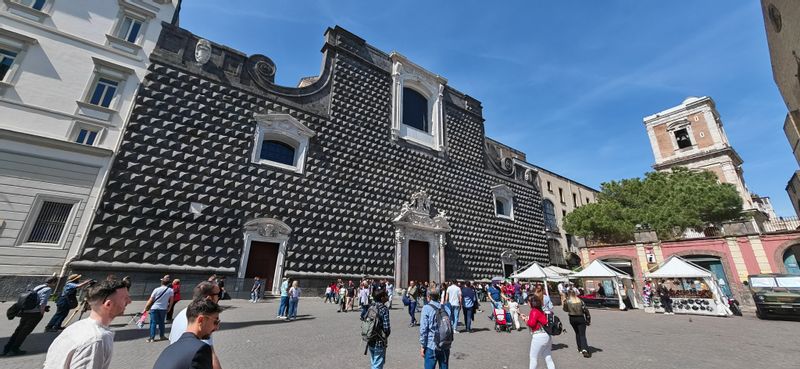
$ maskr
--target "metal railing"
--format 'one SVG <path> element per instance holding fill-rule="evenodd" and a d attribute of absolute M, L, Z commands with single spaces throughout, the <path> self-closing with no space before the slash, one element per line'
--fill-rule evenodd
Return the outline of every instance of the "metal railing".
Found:
<path fill-rule="evenodd" d="M 779 217 L 779 218 L 766 221 L 762 223 L 763 232 L 768 233 L 773 232 L 790 231 L 800 229 L 800 220 L 796 217 Z"/>

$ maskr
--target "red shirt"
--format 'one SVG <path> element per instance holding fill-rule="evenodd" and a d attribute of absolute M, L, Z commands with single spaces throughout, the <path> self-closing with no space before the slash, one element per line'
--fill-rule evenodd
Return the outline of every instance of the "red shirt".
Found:
<path fill-rule="evenodd" d="M 533 332 L 547 324 L 548 320 L 546 315 L 541 309 L 537 308 L 532 308 L 527 323 L 527 324 Z"/>

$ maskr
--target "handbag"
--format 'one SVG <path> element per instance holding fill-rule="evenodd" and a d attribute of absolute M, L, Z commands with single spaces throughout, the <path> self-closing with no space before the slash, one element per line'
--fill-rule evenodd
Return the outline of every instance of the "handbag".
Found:
<path fill-rule="evenodd" d="M 402 299 L 404 306 L 406 306 L 410 305 L 411 300 L 410 299 L 407 295 L 404 295 Z"/>
<path fill-rule="evenodd" d="M 583 316 L 586 322 L 587 327 L 588 326 L 591 325 L 591 316 L 586 305 L 582 305 Z"/>

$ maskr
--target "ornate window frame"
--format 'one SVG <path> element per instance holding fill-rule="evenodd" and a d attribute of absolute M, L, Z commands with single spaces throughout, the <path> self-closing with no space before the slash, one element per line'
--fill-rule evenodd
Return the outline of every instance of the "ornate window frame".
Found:
<path fill-rule="evenodd" d="M 0 89 L 13 86 L 18 78 L 19 73 L 18 72 L 28 50 L 31 46 L 39 43 L 36 39 L 5 29 L 0 28 L 0 48 L 16 53 L 11 67 L 6 74 L 0 81 Z"/>
<path fill-rule="evenodd" d="M 393 140 L 403 139 L 408 142 L 438 151 L 445 151 L 444 132 L 444 92 L 447 82 L 445 78 L 430 72 L 412 62 L 402 55 L 393 51 L 389 56 L 392 63 L 392 95 L 391 136 Z M 403 124 L 403 90 L 406 86 L 423 95 L 428 101 L 428 114 L 430 121 L 430 132 L 424 132 Z"/>
<path fill-rule="evenodd" d="M 504 184 L 492 186 L 493 201 L 492 203 L 497 217 L 512 220 L 514 220 L 514 194 L 512 189 L 508 186 Z M 498 201 L 503 203 L 506 213 L 498 213 L 496 205 L 495 205 Z"/>
<path fill-rule="evenodd" d="M 68 237 L 74 225 L 75 219 L 79 212 L 80 205 L 82 200 L 78 198 L 57 195 L 43 194 L 37 194 L 34 199 L 29 212 L 17 237 L 16 246 L 22 247 L 62 249 L 66 246 Z M 40 215 L 40 213 L 45 202 L 68 204 L 71 206 L 69 214 L 59 235 L 58 242 L 54 243 L 45 243 L 29 242 L 28 239 L 32 230 Z"/>
<path fill-rule="evenodd" d="M 301 174 L 305 172 L 305 164 L 308 151 L 310 138 L 316 135 L 316 133 L 289 114 L 274 114 L 256 114 L 253 118 L 257 123 L 254 139 L 253 151 L 251 159 L 253 163 L 272 166 L 278 168 L 295 172 Z M 260 155 L 262 144 L 265 139 L 276 140 L 291 145 L 295 150 L 294 165 L 288 165 L 270 160 L 262 159 Z"/>

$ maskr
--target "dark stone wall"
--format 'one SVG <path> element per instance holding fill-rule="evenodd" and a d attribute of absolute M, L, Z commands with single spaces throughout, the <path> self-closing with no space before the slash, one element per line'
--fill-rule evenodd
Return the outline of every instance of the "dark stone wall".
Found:
<path fill-rule="evenodd" d="M 394 225 L 390 222 L 413 192 L 427 189 L 435 209 L 446 211 L 452 230 L 447 237 L 446 278 L 485 279 L 501 273 L 500 252 L 511 249 L 518 255 L 520 265 L 533 261 L 548 262 L 539 191 L 522 177 L 522 170 L 503 174 L 487 163 L 480 102 L 449 88 L 446 93 L 446 154 L 437 153 L 390 139 L 391 84 L 388 57 L 341 28 L 328 30 L 323 50 L 324 66 L 319 80 L 311 86 L 295 89 L 272 86 L 267 57 L 246 55 L 215 44 L 212 60 L 202 67 L 193 62 L 193 48 L 197 37 L 181 29 L 166 25 L 140 91 L 89 236 L 79 259 L 83 262 L 115 263 L 114 269 L 124 271 L 127 265 L 146 266 L 155 272 L 162 266 L 205 267 L 229 272 L 239 267 L 243 243 L 243 224 L 250 219 L 268 217 L 280 219 L 292 228 L 285 266 L 287 273 L 315 273 L 319 277 L 363 274 L 391 277 L 394 269 Z M 255 126 L 254 113 L 288 113 L 317 133 L 312 139 L 303 175 L 250 162 Z M 495 217 L 491 185 L 508 184 L 515 193 L 515 221 Z M 200 216 L 189 211 L 191 201 L 209 205 Z"/>

